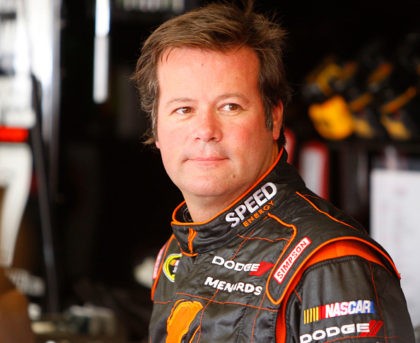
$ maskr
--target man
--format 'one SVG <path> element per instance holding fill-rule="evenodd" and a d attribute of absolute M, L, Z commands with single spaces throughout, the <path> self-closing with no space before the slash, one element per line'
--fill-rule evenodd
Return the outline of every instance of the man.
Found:
<path fill-rule="evenodd" d="M 414 343 L 413 330 L 397 272 L 391 259 L 357 222 L 308 190 L 294 168 L 287 163 L 287 154 L 284 148 L 283 111 L 290 97 L 282 60 L 282 47 L 285 33 L 281 27 L 252 11 L 250 6 L 243 10 L 227 4 L 211 4 L 169 20 L 154 31 L 144 44 L 134 75 L 144 110 L 149 113 L 151 121 L 151 135 L 147 142 L 158 147 L 166 171 L 185 199 L 174 211 L 172 225 L 173 233 L 160 252 L 156 263 L 152 293 L 154 307 L 150 323 L 150 342 L 357 342 L 370 343 L 387 342 Z"/>

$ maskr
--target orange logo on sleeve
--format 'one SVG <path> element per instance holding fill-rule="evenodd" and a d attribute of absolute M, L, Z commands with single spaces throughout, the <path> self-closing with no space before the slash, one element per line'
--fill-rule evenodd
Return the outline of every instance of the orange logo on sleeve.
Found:
<path fill-rule="evenodd" d="M 167 321 L 167 336 L 166 343 L 181 343 L 185 335 L 192 329 L 191 326 L 192 323 L 204 306 L 199 301 L 192 301 L 178 300 L 175 304 L 169 317 Z"/>

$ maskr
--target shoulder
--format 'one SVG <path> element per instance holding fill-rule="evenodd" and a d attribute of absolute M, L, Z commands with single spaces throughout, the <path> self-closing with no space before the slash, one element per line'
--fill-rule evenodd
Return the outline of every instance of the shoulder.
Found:
<path fill-rule="evenodd" d="M 279 304 L 284 298 L 289 289 L 293 289 L 301 279 L 303 274 L 310 269 L 319 268 L 324 265 L 332 265 L 344 259 L 351 259 L 358 261 L 364 266 L 371 265 L 384 271 L 392 278 L 398 280 L 399 274 L 391 258 L 384 249 L 365 233 L 350 226 L 339 223 L 325 226 L 308 226 L 300 227 L 292 224 L 293 234 L 282 253 L 279 257 L 270 275 L 267 286 L 267 294 L 272 303 Z M 335 217 L 331 217 L 331 220 L 335 221 Z"/>

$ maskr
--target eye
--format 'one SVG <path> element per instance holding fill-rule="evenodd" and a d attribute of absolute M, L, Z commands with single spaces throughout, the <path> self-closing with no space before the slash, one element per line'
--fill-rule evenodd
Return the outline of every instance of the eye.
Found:
<path fill-rule="evenodd" d="M 226 103 L 228 104 L 224 104 L 221 108 L 222 111 L 228 113 L 235 113 L 242 110 L 242 108 L 239 104 L 233 103 Z"/>
<path fill-rule="evenodd" d="M 192 112 L 192 111 L 191 107 L 190 107 L 184 106 L 186 107 L 181 107 L 174 110 L 174 113 L 182 115 L 188 114 Z"/>

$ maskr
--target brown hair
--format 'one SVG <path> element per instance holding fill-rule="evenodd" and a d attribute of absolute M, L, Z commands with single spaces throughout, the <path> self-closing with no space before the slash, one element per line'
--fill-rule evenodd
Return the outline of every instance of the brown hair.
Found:
<path fill-rule="evenodd" d="M 222 3 L 212 3 L 170 19 L 159 26 L 147 39 L 143 44 L 133 77 L 139 92 L 142 109 L 149 115 L 151 126 L 146 144 L 152 144 L 156 140 L 157 106 L 159 98 L 159 87 L 157 77 L 157 66 L 164 53 L 173 48 L 186 47 L 217 51 L 227 51 L 244 45 L 254 50 L 258 57 L 260 65 L 259 80 L 259 87 L 264 104 L 267 128 L 272 128 L 272 110 L 281 100 L 285 107 L 290 99 L 290 89 L 286 79 L 284 67 L 282 50 L 286 32 L 282 27 L 266 17 L 253 11 L 252 2 L 248 0 L 248 6 L 242 9 L 232 4 Z M 283 131 L 278 144 L 284 144 L 284 136 Z"/>

